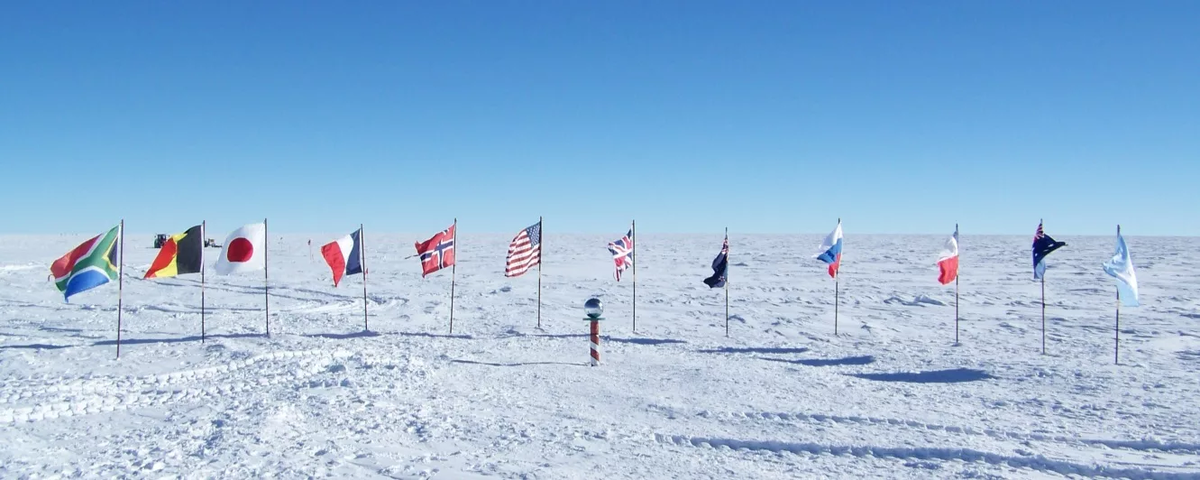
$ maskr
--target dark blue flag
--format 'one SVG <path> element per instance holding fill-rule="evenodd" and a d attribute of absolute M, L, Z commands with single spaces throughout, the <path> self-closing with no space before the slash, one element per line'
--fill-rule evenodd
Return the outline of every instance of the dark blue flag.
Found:
<path fill-rule="evenodd" d="M 1046 256 L 1059 248 L 1066 246 L 1066 242 L 1060 242 L 1056 241 L 1051 237 L 1044 234 L 1042 222 L 1039 224 L 1033 240 L 1032 251 L 1034 270 L 1034 280 L 1043 278 L 1046 267 L 1044 261 Z"/>
<path fill-rule="evenodd" d="M 727 279 L 728 267 L 728 238 L 726 237 L 724 241 L 723 246 L 720 252 L 714 260 L 712 266 L 715 273 L 711 276 L 702 281 L 711 288 L 717 288 L 724 287 Z"/>

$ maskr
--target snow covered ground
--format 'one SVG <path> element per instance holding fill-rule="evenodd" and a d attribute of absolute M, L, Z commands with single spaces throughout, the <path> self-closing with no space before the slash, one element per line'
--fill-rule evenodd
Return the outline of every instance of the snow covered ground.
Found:
<path fill-rule="evenodd" d="M 834 335 L 832 282 L 812 256 L 820 236 L 731 236 L 731 334 L 725 338 L 723 292 L 702 285 L 721 237 L 641 234 L 638 244 L 638 329 L 631 331 L 629 282 L 614 283 L 605 244 L 622 232 L 607 236 L 549 236 L 545 247 L 543 330 L 535 328 L 537 272 L 511 280 L 502 276 L 509 235 L 461 235 L 454 335 L 448 335 L 450 271 L 421 279 L 411 243 L 423 235 L 367 235 L 371 334 L 362 332 L 361 277 L 349 277 L 335 290 L 327 266 L 309 256 L 308 238 L 317 246 L 342 234 L 271 236 L 271 337 L 264 337 L 262 276 L 208 277 L 208 341 L 200 343 L 199 276 L 147 281 L 139 279 L 155 254 L 147 234 L 127 238 L 123 354 L 115 360 L 116 284 L 78 295 L 67 305 L 47 279 L 48 265 L 85 236 L 0 236 L 0 477 L 108 477 L 132 472 L 156 477 L 633 478 L 1008 478 L 1051 477 L 1200 478 L 1200 238 L 1128 238 L 1142 288 L 1142 307 L 1122 310 L 1120 365 L 1113 365 L 1113 283 L 1099 268 L 1111 253 L 1113 238 L 1055 236 L 1069 245 L 1049 256 L 1047 356 L 1041 354 L 1039 285 L 1031 279 L 1028 237 L 962 237 L 962 344 L 954 345 L 953 288 L 937 285 L 935 262 L 943 236 L 848 236 L 842 271 L 839 335 Z M 589 367 L 581 303 L 593 294 L 606 302 L 602 367 Z"/>

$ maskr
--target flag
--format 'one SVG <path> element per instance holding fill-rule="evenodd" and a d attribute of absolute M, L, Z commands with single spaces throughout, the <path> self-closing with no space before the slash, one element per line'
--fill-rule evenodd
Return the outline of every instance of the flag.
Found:
<path fill-rule="evenodd" d="M 334 284 L 336 288 L 343 276 L 363 273 L 361 241 L 362 230 L 360 229 L 352 233 L 327 244 L 321 247 L 321 253 L 332 271 Z"/>
<path fill-rule="evenodd" d="M 455 225 L 454 225 L 423 242 L 416 243 L 415 247 L 420 259 L 424 277 L 441 269 L 455 265 Z"/>
<path fill-rule="evenodd" d="M 164 278 L 184 274 L 198 273 L 202 270 L 203 258 L 204 234 L 202 225 L 197 225 L 190 228 L 185 232 L 168 237 L 143 278 Z"/>
<path fill-rule="evenodd" d="M 1034 270 L 1034 280 L 1042 279 L 1046 268 L 1044 260 L 1047 255 L 1061 247 L 1066 246 L 1065 242 L 1058 242 L 1044 233 L 1043 229 L 1043 225 L 1040 221 L 1033 240 L 1032 251 Z"/>
<path fill-rule="evenodd" d="M 958 231 L 956 226 L 956 231 L 946 242 L 937 262 L 940 272 L 938 280 L 943 286 L 956 280 L 958 273 L 959 260 L 958 237 Z"/>
<path fill-rule="evenodd" d="M 836 228 L 823 241 L 819 248 L 821 252 L 814 257 L 828 264 L 828 269 L 829 275 L 835 279 L 839 270 L 843 244 L 843 238 L 841 224 L 839 220 Z"/>
<path fill-rule="evenodd" d="M 628 269 L 633 265 L 634 257 L 634 243 L 632 229 L 620 239 L 608 244 L 608 249 L 613 256 L 615 267 L 615 277 L 618 282 L 620 281 L 622 272 Z"/>
<path fill-rule="evenodd" d="M 726 236 L 721 250 L 712 263 L 713 275 L 702 281 L 711 288 L 717 288 L 724 287 L 727 281 L 728 267 L 728 237 Z"/>
<path fill-rule="evenodd" d="M 222 275 L 261 270 L 265 269 L 266 227 L 265 223 L 255 223 L 246 225 L 231 232 L 223 245 L 221 255 L 214 266 L 215 271 Z"/>
<path fill-rule="evenodd" d="M 1130 306 L 1138 306 L 1138 286 L 1133 264 L 1125 241 L 1122 236 L 1118 233 L 1115 253 L 1109 261 L 1103 264 L 1104 271 L 1109 275 L 1115 278 L 1120 299 L 1123 305 Z"/>
<path fill-rule="evenodd" d="M 540 264 L 541 221 L 519 232 L 509 245 L 506 262 L 505 277 L 518 277 L 534 266 Z"/>
<path fill-rule="evenodd" d="M 56 287 L 64 294 L 64 300 L 68 300 L 71 296 L 118 279 L 120 259 L 117 245 L 123 233 L 119 224 L 106 233 L 94 237 L 78 246 L 54 262 L 50 267 L 55 280 Z"/>

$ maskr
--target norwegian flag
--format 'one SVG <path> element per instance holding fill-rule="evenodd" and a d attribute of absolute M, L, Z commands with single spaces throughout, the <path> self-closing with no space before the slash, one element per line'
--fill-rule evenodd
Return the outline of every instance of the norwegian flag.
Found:
<path fill-rule="evenodd" d="M 441 269 L 455 265 L 455 253 L 456 223 L 445 230 L 440 232 L 424 242 L 419 242 L 414 245 L 421 262 L 424 277 Z"/>
<path fill-rule="evenodd" d="M 634 246 L 632 234 L 632 228 L 625 236 L 618 240 L 608 244 L 608 250 L 612 253 L 615 266 L 615 279 L 619 282 L 621 278 L 622 272 L 632 267 L 634 256 Z"/>

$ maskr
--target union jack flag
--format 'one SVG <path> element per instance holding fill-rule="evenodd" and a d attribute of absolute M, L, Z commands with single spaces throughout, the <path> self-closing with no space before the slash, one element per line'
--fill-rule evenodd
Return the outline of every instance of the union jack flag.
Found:
<path fill-rule="evenodd" d="M 417 242 L 415 246 L 421 262 L 424 277 L 441 269 L 455 265 L 455 224 L 424 242 Z"/>
<path fill-rule="evenodd" d="M 612 253 L 615 265 L 615 279 L 619 282 L 621 278 L 622 272 L 632 267 L 634 258 L 634 244 L 631 229 L 625 236 L 618 240 L 608 244 L 608 250 Z"/>

